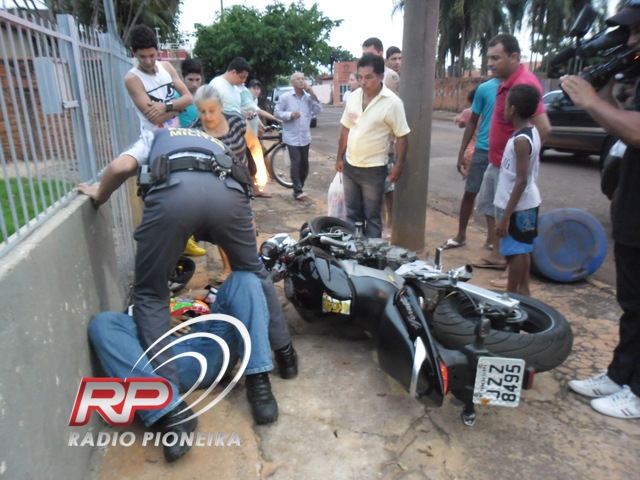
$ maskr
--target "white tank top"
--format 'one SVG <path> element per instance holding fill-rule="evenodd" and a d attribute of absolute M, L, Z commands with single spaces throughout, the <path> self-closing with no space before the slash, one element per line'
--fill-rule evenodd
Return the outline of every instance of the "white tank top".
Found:
<path fill-rule="evenodd" d="M 130 72 L 136 75 L 142 82 L 146 92 L 152 102 L 160 102 L 165 103 L 174 100 L 175 96 L 175 90 L 171 76 L 160 61 L 156 62 L 157 71 L 156 75 L 150 75 L 143 72 L 136 67 L 132 68 Z M 166 122 L 160 127 L 155 125 L 145 118 L 143 114 L 136 107 L 136 111 L 141 123 L 141 133 L 145 130 L 155 131 L 158 128 L 173 126 L 171 122 L 176 119 Z"/>

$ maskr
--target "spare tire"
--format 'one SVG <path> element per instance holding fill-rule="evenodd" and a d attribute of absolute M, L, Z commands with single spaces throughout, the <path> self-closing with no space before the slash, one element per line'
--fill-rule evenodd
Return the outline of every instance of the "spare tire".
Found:
<path fill-rule="evenodd" d="M 573 339 L 571 328 L 566 318 L 553 308 L 541 302 L 526 296 L 513 293 L 508 294 L 521 303 L 517 308 L 524 312 L 527 317 L 520 332 L 498 330 L 493 328 L 485 341 L 485 347 L 497 356 L 525 359 L 527 367 L 534 367 L 536 372 L 543 372 L 555 368 L 567 358 L 571 351 Z M 443 298 L 436 308 L 430 324 L 433 335 L 445 348 L 458 349 L 466 345 L 474 343 L 476 326 L 480 318 L 472 301 L 460 291 Z"/>
<path fill-rule="evenodd" d="M 583 279 L 597 270 L 605 259 L 608 245 L 607 236 L 603 227 L 597 219 L 585 211 L 573 208 L 565 208 L 552 211 L 540 216 L 538 224 L 538 235 L 534 242 L 531 255 L 532 271 L 555 281 L 562 282 L 574 282 Z"/>

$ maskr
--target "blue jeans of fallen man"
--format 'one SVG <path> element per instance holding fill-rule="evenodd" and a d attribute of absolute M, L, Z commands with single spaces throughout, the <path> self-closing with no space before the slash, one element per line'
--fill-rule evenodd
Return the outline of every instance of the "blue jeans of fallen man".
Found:
<path fill-rule="evenodd" d="M 220 288 L 215 302 L 211 308 L 211 313 L 227 314 L 241 321 L 250 333 L 251 352 L 245 375 L 267 372 L 273 369 L 268 333 L 269 316 L 266 299 L 259 279 L 251 272 L 233 272 Z M 142 349 L 134 319 L 126 314 L 114 312 L 103 312 L 96 316 L 89 325 L 89 337 L 105 373 L 112 378 L 158 378 Z M 147 427 L 175 408 L 180 391 L 186 391 L 194 385 L 200 372 L 200 365 L 193 357 L 183 356 L 175 359 L 180 385 L 169 381 L 173 392 L 172 401 L 167 407 L 157 410 L 141 410 L 137 412 Z M 209 338 L 191 338 L 172 346 L 172 358 L 186 352 L 196 352 L 204 356 L 207 362 L 207 371 L 200 386 L 205 388 L 211 385 L 223 366 L 223 353 L 219 345 Z M 230 362 L 226 373 L 232 369 L 244 352 L 243 341 L 235 327 L 224 321 L 213 320 L 192 324 L 189 333 L 205 332 L 218 336 L 229 346 Z"/>
<path fill-rule="evenodd" d="M 387 166 L 383 166 L 366 168 L 354 167 L 344 160 L 343 165 L 343 181 L 346 207 L 347 221 L 353 225 L 357 222 L 363 222 L 365 236 L 369 238 L 382 238 L 382 228 L 381 211 L 385 186 L 385 180 L 387 176 Z"/>

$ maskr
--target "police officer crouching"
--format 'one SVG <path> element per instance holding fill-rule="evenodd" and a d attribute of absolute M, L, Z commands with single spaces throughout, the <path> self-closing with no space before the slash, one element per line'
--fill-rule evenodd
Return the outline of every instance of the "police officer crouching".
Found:
<path fill-rule="evenodd" d="M 226 146 L 203 131 L 165 128 L 143 134 L 137 142 L 106 167 L 99 186 L 80 184 L 75 190 L 91 197 L 97 206 L 105 203 L 117 188 L 140 169 L 139 185 L 144 199 L 143 219 L 133 235 L 137 243 L 132 316 L 111 312 L 100 313 L 89 325 L 89 336 L 105 372 L 112 377 L 163 377 L 171 383 L 174 395 L 170 405 L 161 410 L 137 412 L 146 426 L 158 427 L 162 432 L 193 432 L 197 425 L 197 418 L 175 425 L 194 413 L 182 402 L 178 403 L 179 393 L 193 387 L 193 365 L 179 355 L 185 349 L 201 350 L 213 375 L 207 372 L 206 378 L 215 378 L 222 365 L 222 353 L 219 347 L 183 343 L 161 352 L 172 340 L 169 336 L 153 346 L 146 355 L 153 359 L 149 367 L 138 361 L 146 349 L 170 330 L 170 292 L 167 282 L 190 236 L 218 244 L 227 253 L 233 273 L 220 289 L 212 312 L 229 314 L 240 320 L 248 329 L 251 341 L 251 352 L 245 374 L 246 389 L 253 416 L 257 424 L 271 423 L 278 419 L 278 405 L 271 391 L 268 373 L 273 367 L 271 353 L 273 347 L 282 378 L 292 378 L 297 375 L 297 358 L 277 294 L 266 270 L 258 258 L 250 204 L 251 179 L 245 166 L 240 165 Z M 222 329 L 216 321 L 202 327 L 214 331 L 228 342 L 232 359 L 237 359 L 244 349 L 235 332 Z M 190 447 L 178 444 L 163 449 L 166 459 L 171 462 L 185 454 Z"/>

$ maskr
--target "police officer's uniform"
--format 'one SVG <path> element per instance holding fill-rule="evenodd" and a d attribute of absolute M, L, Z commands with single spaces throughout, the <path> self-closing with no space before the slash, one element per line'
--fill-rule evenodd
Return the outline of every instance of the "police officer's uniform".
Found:
<path fill-rule="evenodd" d="M 272 282 L 257 254 L 256 239 L 247 189 L 231 177 L 230 163 L 232 155 L 226 146 L 205 132 L 191 129 L 166 129 L 144 134 L 136 144 L 123 153 L 136 159 L 142 170 L 140 180 L 144 194 L 144 207 L 143 218 L 134 235 L 137 244 L 133 315 L 136 322 L 141 343 L 146 348 L 167 331 L 170 319 L 169 308 L 170 292 L 166 284 L 190 236 L 217 244 L 226 252 L 233 271 L 247 271 L 255 273 L 261 281 L 270 316 L 269 335 L 272 350 L 280 349 L 290 344 L 291 339 L 281 306 Z M 167 378 L 177 381 L 175 367 L 170 363 L 160 372 Z M 171 356 L 166 353 L 157 357 L 156 366 Z M 151 356 L 160 350 L 165 342 L 154 347 Z"/>

